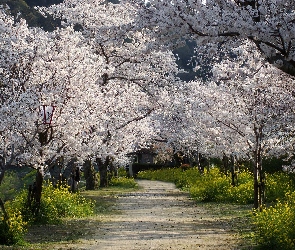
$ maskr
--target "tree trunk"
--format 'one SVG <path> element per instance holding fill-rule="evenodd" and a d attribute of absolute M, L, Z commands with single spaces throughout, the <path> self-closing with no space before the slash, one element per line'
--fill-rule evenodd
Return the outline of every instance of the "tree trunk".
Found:
<path fill-rule="evenodd" d="M 5 223 L 6 222 L 7 222 L 9 218 L 9 217 L 5 208 L 3 200 L 0 198 L 0 206 L 3 213 Z"/>
<path fill-rule="evenodd" d="M 36 178 L 32 188 L 31 193 L 29 191 L 29 196 L 31 196 L 30 202 L 33 202 L 33 204 L 29 204 L 32 210 L 32 212 L 36 217 L 39 213 L 41 202 L 42 190 L 43 178 L 44 178 L 40 167 L 37 169 Z"/>
<path fill-rule="evenodd" d="M 0 207 L 2 211 L 4 222 L 3 220 L 4 225 L 3 226 L 5 227 L 2 227 L 2 230 L 7 231 L 9 228 L 9 216 L 5 208 L 5 206 L 3 201 L 0 197 Z M 2 236 L 0 237 L 4 237 L 5 240 L 5 236 L 0 235 Z M 3 241 L 2 242 L 3 244 Z"/>
<path fill-rule="evenodd" d="M 264 204 L 265 190 L 265 178 L 262 169 L 262 148 L 261 144 L 262 136 L 262 127 L 258 127 L 260 128 L 256 128 L 255 132 L 256 138 L 256 147 L 254 153 L 253 152 L 254 158 L 254 204 L 254 208 L 262 210 L 262 205 Z"/>
<path fill-rule="evenodd" d="M 109 164 L 108 178 L 108 182 L 109 180 L 110 182 L 113 177 L 117 177 L 118 175 L 117 168 L 116 170 L 115 164 L 114 166 L 112 159 Z"/>
<path fill-rule="evenodd" d="M 222 161 L 223 165 L 223 171 L 226 176 L 228 176 L 229 162 L 228 157 L 224 152 L 223 155 Z"/>
<path fill-rule="evenodd" d="M 235 161 L 234 157 L 231 153 L 230 159 L 230 163 L 231 177 L 231 184 L 232 186 L 236 186 L 237 184 L 237 178 L 236 174 Z"/>
<path fill-rule="evenodd" d="M 0 185 L 1 185 L 4 178 L 4 177 L 6 170 L 5 166 L 1 166 L 0 171 Z"/>
<path fill-rule="evenodd" d="M 175 152 L 173 155 L 173 157 L 176 167 L 180 167 L 183 162 L 182 161 L 182 156 L 183 156 L 182 152 Z"/>
<path fill-rule="evenodd" d="M 99 168 L 100 179 L 100 183 L 99 187 L 104 188 L 102 187 L 107 187 L 108 185 L 107 169 L 109 162 L 109 157 L 107 157 L 104 163 L 102 162 L 101 158 L 97 158 L 96 161 Z"/>
<path fill-rule="evenodd" d="M 80 171 L 79 167 L 75 166 L 77 165 L 75 164 L 72 170 L 71 179 L 71 192 L 75 193 L 76 192 L 78 191 L 78 186 L 80 179 Z"/>
<path fill-rule="evenodd" d="M 98 186 L 97 178 L 95 170 L 90 160 L 86 160 L 83 165 L 84 167 L 84 175 L 86 182 L 86 190 L 95 190 Z"/>
<path fill-rule="evenodd" d="M 256 163 L 255 160 L 253 164 L 254 172 L 253 170 L 254 176 L 254 208 L 257 209 L 258 209 L 260 205 L 259 202 L 260 198 L 259 200 L 259 185 L 258 178 L 259 180 L 258 168 Z"/>
<path fill-rule="evenodd" d="M 61 185 L 62 180 L 61 176 L 61 172 L 63 163 L 61 157 L 58 159 L 50 166 L 49 170 L 51 177 L 51 182 L 54 187 L 58 187 L 56 186 Z"/>
<path fill-rule="evenodd" d="M 204 172 L 205 168 L 207 165 L 207 161 L 205 157 L 200 153 L 199 154 L 199 171 L 202 175 Z"/>
<path fill-rule="evenodd" d="M 262 172 L 262 167 L 261 163 L 257 162 L 255 163 L 254 161 L 254 208 L 262 210 L 262 207 L 265 201 L 264 196 L 265 198 L 265 178 L 263 173 Z"/>

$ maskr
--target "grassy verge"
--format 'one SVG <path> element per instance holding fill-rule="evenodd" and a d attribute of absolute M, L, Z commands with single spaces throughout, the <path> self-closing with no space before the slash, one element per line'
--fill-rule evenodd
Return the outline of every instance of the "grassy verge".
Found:
<path fill-rule="evenodd" d="M 240 240 L 239 243 L 239 250 L 256 249 L 257 245 L 255 238 L 253 236 L 253 229 L 252 214 L 252 210 L 253 206 L 248 204 L 248 205 L 233 204 L 229 203 L 205 202 L 199 202 L 198 207 L 204 208 L 204 210 L 208 211 L 208 215 L 212 219 L 214 219 L 214 224 L 225 228 L 231 228 L 231 232 L 235 235 L 237 235 Z"/>

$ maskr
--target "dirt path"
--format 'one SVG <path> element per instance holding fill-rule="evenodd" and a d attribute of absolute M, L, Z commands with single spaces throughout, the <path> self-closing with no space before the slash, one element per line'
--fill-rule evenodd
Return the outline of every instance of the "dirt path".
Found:
<path fill-rule="evenodd" d="M 138 180 L 139 185 L 143 188 L 139 191 L 119 196 L 116 205 L 119 213 L 111 216 L 107 221 L 100 224 L 95 234 L 87 237 L 78 244 L 73 245 L 69 244 L 70 249 L 105 250 L 153 250 L 162 250 L 171 249 L 175 250 L 186 249 L 219 249 L 217 250 L 241 249 L 238 245 L 238 239 L 231 227 L 230 224 L 215 218 L 202 206 L 198 206 L 191 201 L 186 194 L 176 189 L 173 184 L 163 182 L 142 180 Z"/>

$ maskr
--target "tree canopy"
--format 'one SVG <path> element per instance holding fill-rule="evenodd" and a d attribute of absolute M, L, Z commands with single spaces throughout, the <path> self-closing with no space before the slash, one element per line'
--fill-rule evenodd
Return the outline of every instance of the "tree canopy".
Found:
<path fill-rule="evenodd" d="M 19 16 L 10 16 L 7 9 L 1 7 L 0 39 L 1 45 L 0 64 L 1 118 L 0 125 L 1 137 L 0 144 L 3 174 L 6 167 L 13 162 L 20 164 L 29 164 L 37 169 L 49 169 L 50 162 L 62 156 L 68 162 L 73 158 L 81 160 L 96 158 L 107 162 L 111 157 L 122 163 L 127 160 L 126 154 L 160 140 L 175 151 L 187 152 L 197 151 L 203 154 L 219 156 L 232 153 L 252 160 L 257 178 L 261 173 L 261 159 L 265 156 L 292 155 L 294 151 L 294 77 L 294 3 L 290 0 L 241 1 L 235 0 L 194 0 L 157 1 L 127 0 L 108 2 L 101 0 L 92 1 L 66 0 L 58 4 L 37 7 L 43 17 L 48 16 L 61 22 L 52 30 L 29 25 Z M 38 110 L 43 105 L 55 105 L 54 121 L 51 126 L 42 123 Z M 180 66 L 191 73 L 186 82 L 180 79 Z M 190 68 L 180 56 L 185 51 L 190 58 Z M 193 78 L 202 75 L 202 79 Z"/>

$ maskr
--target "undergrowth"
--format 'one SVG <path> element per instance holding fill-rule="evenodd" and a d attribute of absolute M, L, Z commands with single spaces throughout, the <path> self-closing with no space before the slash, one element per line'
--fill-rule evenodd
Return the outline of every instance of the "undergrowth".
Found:
<path fill-rule="evenodd" d="M 92 215 L 94 210 L 94 202 L 81 196 L 79 193 L 70 193 L 68 186 L 61 186 L 57 188 L 53 187 L 51 183 L 49 182 L 43 184 L 41 203 L 37 214 L 32 208 L 28 206 L 28 191 L 26 190 L 21 191 L 14 199 L 5 203 L 5 207 L 8 217 L 7 219 L 1 209 L 0 215 L 0 229 L 1 237 L 0 244 L 13 245 L 11 244 L 21 243 L 28 226 L 35 224 L 57 224 L 61 223 L 62 219 L 69 217 L 72 218 L 80 218 L 86 216 Z"/>

